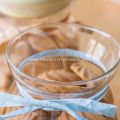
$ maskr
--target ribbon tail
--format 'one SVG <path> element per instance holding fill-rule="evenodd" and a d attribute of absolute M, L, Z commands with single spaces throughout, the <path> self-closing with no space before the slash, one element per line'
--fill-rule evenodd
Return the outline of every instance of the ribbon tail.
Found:
<path fill-rule="evenodd" d="M 27 105 L 28 101 L 29 100 L 25 100 L 23 97 L 9 94 L 1 92 L 0 93 L 0 107 L 19 107 Z"/>
<path fill-rule="evenodd" d="M 81 112 L 79 111 L 84 112 L 85 112 L 97 114 L 104 115 L 110 117 L 115 117 L 116 112 L 117 108 L 116 106 L 109 104 L 103 104 L 99 105 L 101 104 L 95 104 L 97 105 L 93 107 L 93 104 L 90 109 L 88 104 L 88 108 L 87 106 L 85 107 L 84 107 L 81 105 L 82 106 L 78 105 L 77 109 L 75 106 L 77 105 L 73 106 L 75 105 L 71 105 L 74 107 L 72 107 L 74 110 L 75 111 Z"/>
<path fill-rule="evenodd" d="M 38 106 L 34 106 L 32 107 L 26 107 L 13 112 L 3 115 L 0 116 L 0 120 L 2 120 L 13 117 L 23 114 L 34 111 L 40 109 L 40 107 Z"/>
<path fill-rule="evenodd" d="M 91 100 L 91 102 L 85 105 L 87 106 L 85 107 L 81 105 L 83 107 L 82 112 L 86 112 L 98 114 L 103 115 L 110 117 L 113 117 L 114 119 L 117 110 L 117 106 L 111 104 L 103 103 Z"/>
<path fill-rule="evenodd" d="M 117 107 L 115 105 L 98 102 L 90 99 L 86 99 L 81 98 L 77 99 L 72 99 L 64 100 L 61 102 L 67 105 L 73 109 L 75 111 L 87 112 L 91 113 L 100 114 L 110 117 L 114 117 L 116 113 Z"/>

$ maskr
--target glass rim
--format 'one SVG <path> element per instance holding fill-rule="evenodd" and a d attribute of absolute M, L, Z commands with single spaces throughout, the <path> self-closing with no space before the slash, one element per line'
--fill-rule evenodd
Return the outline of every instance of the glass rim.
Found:
<path fill-rule="evenodd" d="M 79 85 L 77 84 L 81 85 L 89 82 L 98 81 L 98 80 L 103 78 L 112 72 L 118 65 L 120 61 L 120 46 L 118 42 L 117 42 L 115 38 L 114 38 L 109 34 L 93 27 L 88 26 L 74 23 L 53 23 L 55 24 L 51 23 L 53 24 L 43 24 L 45 25 L 37 24 L 33 25 L 23 31 L 15 37 L 13 38 L 15 39 L 10 40 L 6 48 L 6 54 L 7 60 L 11 67 L 16 71 L 22 76 L 23 76 L 28 79 L 34 81 L 41 82 L 47 84 L 45 83 L 52 84 L 71 85 Z M 28 75 L 20 70 L 20 69 L 15 66 L 10 59 L 9 52 L 9 48 L 12 43 L 13 42 L 23 35 L 27 33 L 27 31 L 28 31 L 34 28 L 39 26 L 41 28 L 47 26 L 47 27 L 50 26 L 59 26 L 63 25 L 61 26 L 68 25 L 72 25 L 87 29 L 88 30 L 90 30 L 100 34 L 101 35 L 108 38 L 112 40 L 114 44 L 115 45 L 117 46 L 119 50 L 118 59 L 117 61 L 112 68 L 111 68 L 106 72 L 103 74 L 96 77 L 92 79 L 90 79 L 83 81 L 79 80 L 81 81 L 68 82 L 52 81 L 47 80 L 45 79 L 41 79 Z"/>

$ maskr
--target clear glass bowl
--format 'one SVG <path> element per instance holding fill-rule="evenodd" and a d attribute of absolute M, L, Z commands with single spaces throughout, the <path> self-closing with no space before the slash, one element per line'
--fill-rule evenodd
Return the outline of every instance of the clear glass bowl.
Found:
<path fill-rule="evenodd" d="M 86 26 L 75 24 L 64 23 L 58 24 L 40 25 L 36 25 L 26 30 L 16 37 L 16 38 L 9 42 L 7 49 L 7 59 L 12 73 L 18 83 L 30 94 L 37 99 L 58 99 L 81 98 L 89 98 L 103 102 L 108 103 L 114 104 L 114 102 L 111 90 L 108 88 L 109 84 L 113 77 L 116 71 L 120 59 L 119 52 L 120 54 L 119 44 L 108 34 L 94 28 Z M 39 119 L 44 120 L 74 120 L 74 118 L 65 112 L 55 112 L 39 110 L 31 113 L 25 114 L 11 119 L 24 120 L 35 120 Z M 98 115 L 85 113 L 81 112 L 80 114 L 87 118 L 91 120 L 110 120 L 113 118 L 109 118 L 102 115 Z M 10 93 L 15 94 L 19 94 L 15 82 L 10 91 Z M 6 113 L 11 112 L 17 108 L 7 108 L 3 110 L 5 114 Z M 117 116 L 113 119 L 117 120 Z"/>

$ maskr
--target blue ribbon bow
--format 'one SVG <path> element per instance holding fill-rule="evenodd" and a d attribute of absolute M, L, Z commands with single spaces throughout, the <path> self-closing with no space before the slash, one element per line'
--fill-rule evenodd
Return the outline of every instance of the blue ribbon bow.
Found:
<path fill-rule="evenodd" d="M 52 100 L 38 100 L 33 98 L 17 83 L 18 88 L 22 96 L 18 96 L 5 93 L 0 92 L 0 107 L 25 107 L 23 108 L 18 110 L 7 114 L 6 115 L 2 115 L 0 116 L 0 120 L 1 120 L 16 116 L 26 113 L 31 112 L 36 110 L 41 109 L 49 111 L 65 111 L 69 113 L 71 115 L 78 120 L 87 120 L 87 119 L 81 116 L 78 112 L 87 112 L 92 113 L 99 114 L 111 117 L 113 117 L 115 116 L 117 107 L 113 105 L 99 102 L 96 101 L 91 99 L 86 99 L 80 98 L 74 99 L 70 99 Z"/>

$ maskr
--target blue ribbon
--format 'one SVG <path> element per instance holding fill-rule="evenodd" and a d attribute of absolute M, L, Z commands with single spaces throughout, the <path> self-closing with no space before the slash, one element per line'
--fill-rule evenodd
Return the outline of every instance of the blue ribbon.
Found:
<path fill-rule="evenodd" d="M 0 120 L 1 120 L 16 116 L 26 113 L 31 112 L 36 110 L 41 109 L 49 111 L 65 111 L 69 113 L 71 115 L 78 120 L 87 120 L 87 119 L 81 116 L 78 112 L 87 112 L 92 113 L 99 114 L 111 117 L 113 117 L 115 116 L 117 107 L 113 105 L 99 102 L 96 101 L 91 99 L 85 99 L 81 98 L 71 99 L 51 100 L 38 100 L 33 98 L 17 83 L 18 88 L 22 96 L 18 96 L 5 93 L 0 92 L 0 107 L 25 107 L 23 108 L 18 110 L 7 114 L 6 115 L 2 115 L 0 116 Z"/>
<path fill-rule="evenodd" d="M 31 96 L 17 83 L 18 88 L 20 93 L 22 96 L 13 95 L 1 92 L 0 93 L 0 107 L 24 107 L 16 111 L 14 111 L 5 115 L 1 115 L 0 118 L 0 120 L 1 120 L 16 116 L 26 113 L 34 111 L 40 109 L 48 111 L 65 111 L 69 113 L 71 115 L 78 120 L 87 120 L 87 119 L 80 115 L 78 112 L 85 112 L 98 114 L 103 115 L 110 117 L 114 117 L 116 113 L 117 107 L 111 104 L 102 103 L 98 101 L 93 100 L 93 98 L 88 99 L 80 98 L 70 99 L 52 100 L 39 100 L 35 99 Z M 62 52 L 66 53 L 67 56 L 67 52 L 71 53 L 71 52 L 78 57 L 80 54 L 76 53 L 79 51 L 76 51 L 68 49 L 64 50 L 62 49 L 60 50 L 51 50 L 51 52 L 56 52 L 58 56 L 58 51 L 62 54 Z M 42 56 L 44 54 L 48 55 L 48 53 L 44 52 L 44 53 L 32 56 L 31 58 L 24 61 L 20 66 L 20 68 L 32 58 L 37 57 L 40 55 Z M 96 99 L 102 96 L 100 95 L 103 94 L 107 91 L 108 87 L 108 85 L 106 88 L 101 91 L 101 92 L 94 96 Z M 84 55 L 83 57 L 85 58 L 86 56 L 83 54 L 81 52 L 81 55 Z M 89 58 L 91 57 L 87 55 L 88 59 Z M 99 63 L 101 62 L 96 62 Z"/>

